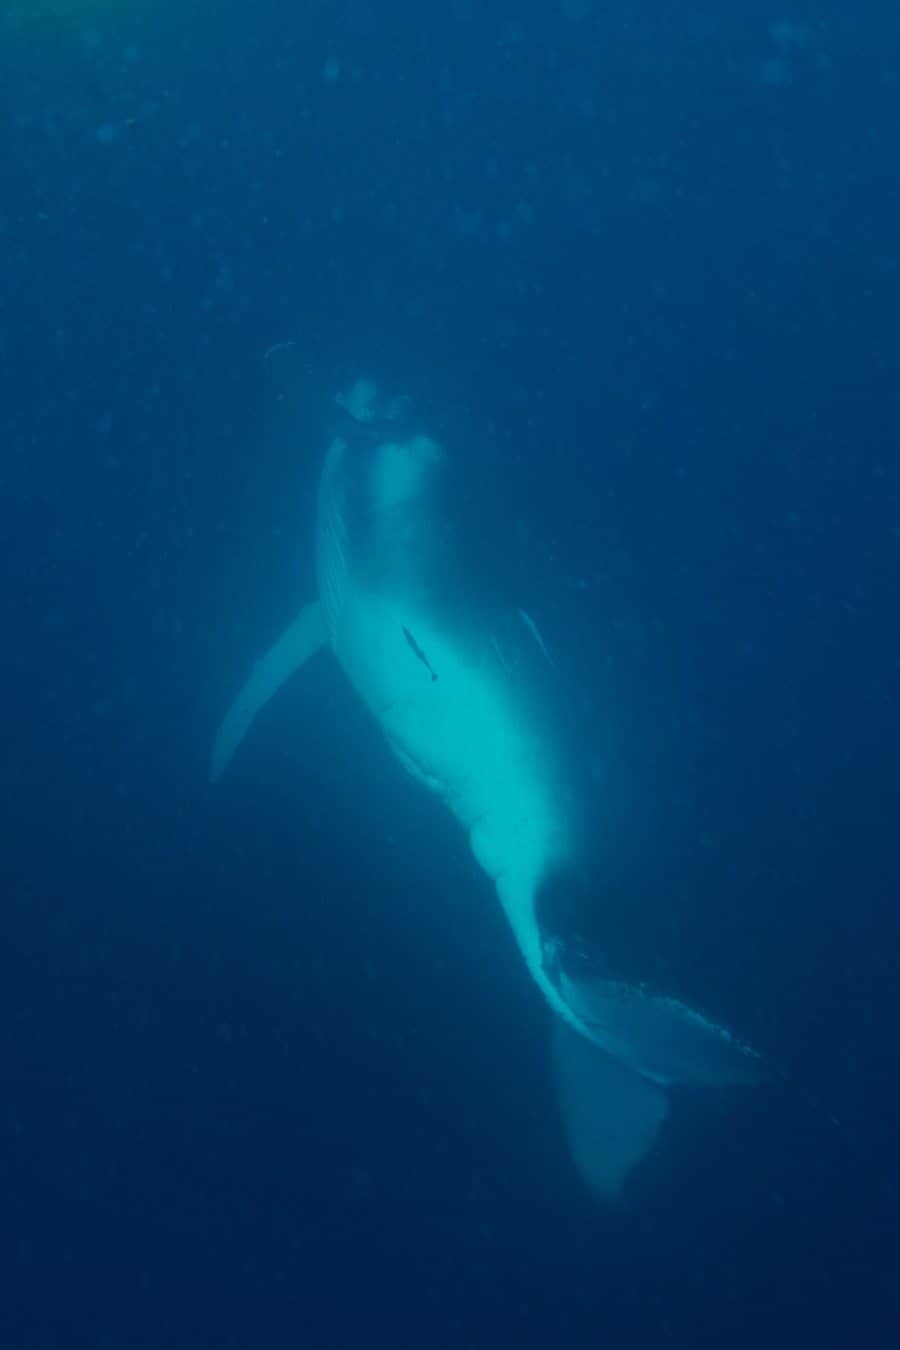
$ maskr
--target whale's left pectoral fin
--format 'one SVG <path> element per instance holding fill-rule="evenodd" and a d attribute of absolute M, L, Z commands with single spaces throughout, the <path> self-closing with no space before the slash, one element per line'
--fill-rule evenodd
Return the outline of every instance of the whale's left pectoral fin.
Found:
<path fill-rule="evenodd" d="M 556 1085 L 565 1136 L 577 1171 L 588 1189 L 607 1200 L 617 1198 L 632 1170 L 651 1149 L 668 1114 L 668 1101 L 664 1090 L 602 1052 L 559 1019 L 553 1019 L 553 1050 Z"/>
<path fill-rule="evenodd" d="M 214 741 L 210 775 L 213 783 L 221 777 L 260 710 L 292 675 L 328 641 L 320 602 L 314 601 L 307 605 L 269 651 L 256 664 L 251 674 L 226 714 Z"/>

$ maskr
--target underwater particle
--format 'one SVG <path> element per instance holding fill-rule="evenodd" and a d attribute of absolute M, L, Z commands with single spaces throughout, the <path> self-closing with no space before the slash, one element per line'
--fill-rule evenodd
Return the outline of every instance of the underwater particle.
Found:
<path fill-rule="evenodd" d="M 781 18 L 770 23 L 768 30 L 769 38 L 777 50 L 775 55 L 763 62 L 761 69 L 762 82 L 774 87 L 781 87 L 790 83 L 792 76 L 791 58 L 810 43 L 811 31 L 808 25 L 785 18 Z"/>
<path fill-rule="evenodd" d="M 499 47 L 508 47 L 521 46 L 525 41 L 525 31 L 523 26 L 518 20 L 510 20 L 503 24 L 499 40 Z"/>
<path fill-rule="evenodd" d="M 127 121 L 101 121 L 100 125 L 93 134 L 94 138 L 99 146 L 114 146 L 120 140 L 124 140 L 129 128 L 134 125 L 134 118 Z"/>
<path fill-rule="evenodd" d="M 790 83 L 791 71 L 789 62 L 781 56 L 776 56 L 768 59 L 762 63 L 761 72 L 761 78 L 763 83 L 772 87 L 782 87 Z"/>
<path fill-rule="evenodd" d="M 562 91 L 564 100 L 581 118 L 592 119 L 596 112 L 596 104 L 593 79 L 588 71 L 584 69 L 573 68 L 565 71 L 562 77 Z"/>
<path fill-rule="evenodd" d="M 340 76 L 340 64 L 335 57 L 331 57 L 326 60 L 323 70 L 323 78 L 326 83 L 332 83 L 337 81 Z"/>
<path fill-rule="evenodd" d="M 782 51 L 786 51 L 793 47 L 803 47 L 809 42 L 810 31 L 807 25 L 783 18 L 773 22 L 770 26 L 769 31 L 771 39 Z"/>
<path fill-rule="evenodd" d="M 230 295 L 234 292 L 235 286 L 233 271 L 229 264 L 222 262 L 218 268 L 213 285 L 214 290 L 224 295 Z"/>
<path fill-rule="evenodd" d="M 482 231 L 483 213 L 479 208 L 468 210 L 456 203 L 453 208 L 453 224 L 457 233 L 465 237 L 471 238 L 478 237 Z"/>

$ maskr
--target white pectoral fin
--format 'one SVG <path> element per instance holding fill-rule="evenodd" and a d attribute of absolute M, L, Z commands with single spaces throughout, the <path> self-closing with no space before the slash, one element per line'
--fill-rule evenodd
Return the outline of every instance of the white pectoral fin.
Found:
<path fill-rule="evenodd" d="M 595 1194 L 612 1200 L 619 1195 L 632 1169 L 644 1158 L 655 1142 L 668 1111 L 667 1095 L 660 1087 L 621 1064 L 597 1048 L 561 1020 L 554 1017 L 553 1046 L 555 1078 L 563 1125 L 571 1156 L 585 1185 Z"/>
<path fill-rule="evenodd" d="M 258 662 L 226 714 L 215 738 L 211 762 L 211 781 L 216 782 L 222 775 L 260 710 L 295 672 L 327 642 L 327 635 L 320 602 L 314 601 L 307 605 L 269 651 Z"/>

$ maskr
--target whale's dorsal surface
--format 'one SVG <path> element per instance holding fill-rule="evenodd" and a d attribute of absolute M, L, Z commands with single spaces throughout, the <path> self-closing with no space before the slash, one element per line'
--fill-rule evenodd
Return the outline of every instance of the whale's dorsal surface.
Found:
<path fill-rule="evenodd" d="M 378 723 L 399 764 L 444 802 L 463 828 L 479 865 L 491 879 L 527 967 L 556 1017 L 554 1040 L 556 1081 L 567 1141 L 580 1174 L 593 1191 L 614 1195 L 654 1141 L 668 1111 L 668 1087 L 680 1083 L 712 1085 L 753 1081 L 761 1076 L 758 1058 L 723 1029 L 676 999 L 611 976 L 589 977 L 566 961 L 563 947 L 542 923 L 540 899 L 547 885 L 559 886 L 581 864 L 591 817 L 543 681 L 553 662 L 531 613 L 511 606 L 505 617 L 490 612 L 476 595 L 461 600 L 448 581 L 457 574 L 443 512 L 442 484 L 451 467 L 444 447 L 414 424 L 405 399 L 380 407 L 375 383 L 362 380 L 341 397 L 343 425 L 326 452 L 319 488 L 315 548 L 317 593 L 255 668 L 222 723 L 213 750 L 212 776 L 219 778 L 263 705 L 318 650 L 327 646 Z"/>

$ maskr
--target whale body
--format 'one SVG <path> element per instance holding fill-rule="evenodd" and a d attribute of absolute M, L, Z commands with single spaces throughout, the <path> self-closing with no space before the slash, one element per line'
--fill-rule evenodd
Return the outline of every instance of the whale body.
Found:
<path fill-rule="evenodd" d="M 530 612 L 511 605 L 505 612 L 486 603 L 475 576 L 460 586 L 444 490 L 453 473 L 452 450 L 416 423 L 408 400 L 383 401 L 373 381 L 360 380 L 337 400 L 342 411 L 341 429 L 327 447 L 319 485 L 315 534 L 316 594 L 257 665 L 219 727 L 212 755 L 212 778 L 220 778 L 261 707 L 314 654 L 328 648 L 379 726 L 396 761 L 453 813 L 479 865 L 490 879 L 530 974 L 553 1013 L 555 1077 L 565 1135 L 580 1176 L 596 1194 L 614 1196 L 652 1145 L 667 1114 L 669 1089 L 678 1084 L 708 1086 L 756 1082 L 762 1075 L 760 1058 L 723 1028 L 672 996 L 604 970 L 590 973 L 570 960 L 563 940 L 547 927 L 543 897 L 582 882 L 591 829 L 591 801 L 573 765 L 548 673 L 554 663 Z"/>

